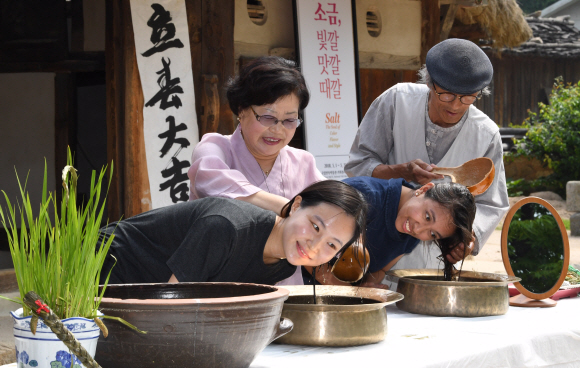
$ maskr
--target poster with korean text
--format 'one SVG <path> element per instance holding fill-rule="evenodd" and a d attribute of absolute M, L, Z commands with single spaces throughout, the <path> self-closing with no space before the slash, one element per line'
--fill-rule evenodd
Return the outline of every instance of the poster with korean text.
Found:
<path fill-rule="evenodd" d="M 318 1 L 308 0 L 296 0 L 296 9 L 299 56 L 300 65 L 311 94 L 310 102 L 304 112 L 306 149 L 315 156 L 318 168 L 327 179 L 341 179 L 347 177 L 344 171 L 344 166 L 347 162 L 350 149 L 358 128 L 356 65 L 355 60 L 355 49 L 351 0 Z"/>
<path fill-rule="evenodd" d="M 148 174 L 151 192 L 152 208 L 157 208 L 189 200 L 189 180 L 187 174 L 189 168 L 192 150 L 199 140 L 196 112 L 186 8 L 184 0 L 130 0 L 137 61 L 144 97 L 143 122 Z"/>

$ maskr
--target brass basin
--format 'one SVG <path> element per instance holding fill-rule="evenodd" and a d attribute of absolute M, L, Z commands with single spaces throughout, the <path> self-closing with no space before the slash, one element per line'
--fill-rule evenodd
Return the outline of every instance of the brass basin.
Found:
<path fill-rule="evenodd" d="M 316 285 L 317 304 L 313 304 L 313 286 L 283 286 L 291 292 L 283 307 L 282 317 L 291 319 L 294 324 L 293 331 L 277 339 L 275 343 L 300 345 L 321 346 L 351 346 L 375 343 L 383 340 L 387 333 L 387 314 L 385 306 L 397 302 L 404 297 L 400 294 L 392 291 L 381 289 L 346 286 L 336 286 Z"/>
<path fill-rule="evenodd" d="M 396 304 L 399 309 L 413 313 L 440 316 L 476 317 L 483 316 L 501 315 L 506 313 L 509 307 L 509 298 L 508 283 L 520 281 L 519 278 L 506 275 L 468 271 L 462 271 L 460 281 L 443 281 L 443 270 L 431 269 L 403 269 L 387 271 L 387 276 L 398 278 L 397 292 L 404 294 L 404 299 Z"/>

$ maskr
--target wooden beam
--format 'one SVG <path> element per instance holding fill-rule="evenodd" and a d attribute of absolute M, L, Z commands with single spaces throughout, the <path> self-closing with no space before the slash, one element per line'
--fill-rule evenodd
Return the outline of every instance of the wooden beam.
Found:
<path fill-rule="evenodd" d="M 56 62 L 0 62 L 0 73 L 29 73 L 33 72 L 52 73 L 67 73 L 103 71 L 105 70 L 105 66 L 104 53 L 100 52 L 103 55 L 93 60 L 68 60 Z"/>
<path fill-rule="evenodd" d="M 485 39 L 489 38 L 488 34 L 483 30 L 479 24 L 464 25 L 458 22 L 452 28 L 447 38 L 459 38 L 466 39 L 478 44 L 480 39 Z"/>
<path fill-rule="evenodd" d="M 489 4 L 488 0 L 439 0 L 439 4 L 442 5 L 449 5 L 453 4 L 458 5 L 464 7 L 485 6 Z"/>
<path fill-rule="evenodd" d="M 448 7 L 442 27 L 441 25 L 440 41 L 446 40 L 453 25 L 455 18 L 455 16 L 459 7 L 457 4 L 449 4 Z"/>
<path fill-rule="evenodd" d="M 421 46 L 420 63 L 422 66 L 425 62 L 426 55 L 430 48 L 439 42 L 440 38 L 440 9 L 438 0 L 421 0 L 422 13 L 421 36 Z"/>
<path fill-rule="evenodd" d="M 420 68 L 420 61 L 418 56 L 402 56 L 387 54 L 380 54 L 369 52 L 359 51 L 359 67 L 362 69 L 379 69 L 402 70 L 416 70 Z"/>

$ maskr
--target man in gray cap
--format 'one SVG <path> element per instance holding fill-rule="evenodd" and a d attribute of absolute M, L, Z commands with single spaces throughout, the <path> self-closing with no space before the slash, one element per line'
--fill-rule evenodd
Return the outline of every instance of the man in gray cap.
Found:
<path fill-rule="evenodd" d="M 470 41 L 459 39 L 448 39 L 436 45 L 428 52 L 425 65 L 419 70 L 420 84 L 400 83 L 387 90 L 374 101 L 362 121 L 351 149 L 349 161 L 345 167 L 345 172 L 350 176 L 371 176 L 384 179 L 403 178 L 410 183 L 421 184 L 449 179 L 431 172 L 433 166 L 454 167 L 474 158 L 488 157 L 494 161 L 496 175 L 493 183 L 485 193 L 475 197 L 477 210 L 473 227 L 476 240 L 472 244 L 458 246 L 449 257 L 450 261 L 457 262 L 463 258 L 463 252 L 477 254 L 485 243 L 509 207 L 502 153 L 502 144 L 498 127 L 491 119 L 473 105 L 476 100 L 489 93 L 488 86 L 493 76 L 493 70 L 490 60 L 480 48 Z M 440 253 L 433 242 L 422 242 L 414 251 L 401 259 L 394 268 L 437 268 L 439 264 L 436 258 Z"/>

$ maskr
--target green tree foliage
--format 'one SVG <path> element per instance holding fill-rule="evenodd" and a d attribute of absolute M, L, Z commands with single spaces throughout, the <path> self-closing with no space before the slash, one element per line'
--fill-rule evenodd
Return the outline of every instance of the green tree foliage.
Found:
<path fill-rule="evenodd" d="M 559 278 L 563 267 L 563 241 L 558 223 L 547 208 L 534 202 L 524 205 L 515 213 L 509 226 L 508 237 L 508 252 L 511 266 L 516 276 L 522 279 L 521 283 L 530 291 L 541 294 L 551 289 Z"/>
<path fill-rule="evenodd" d="M 548 105 L 539 102 L 539 113 L 530 112 L 523 126 L 529 129 L 524 139 L 516 141 L 517 152 L 511 155 L 515 157 L 520 156 L 535 157 L 553 170 L 553 174 L 539 180 L 543 187 L 553 190 L 564 197 L 566 182 L 573 180 L 580 180 L 580 81 L 576 84 L 564 84 L 561 78 L 557 78 Z"/>
<path fill-rule="evenodd" d="M 521 9 L 523 10 L 524 14 L 529 14 L 534 12 L 535 11 L 544 9 L 559 0 L 518 0 L 517 2 Z"/>

